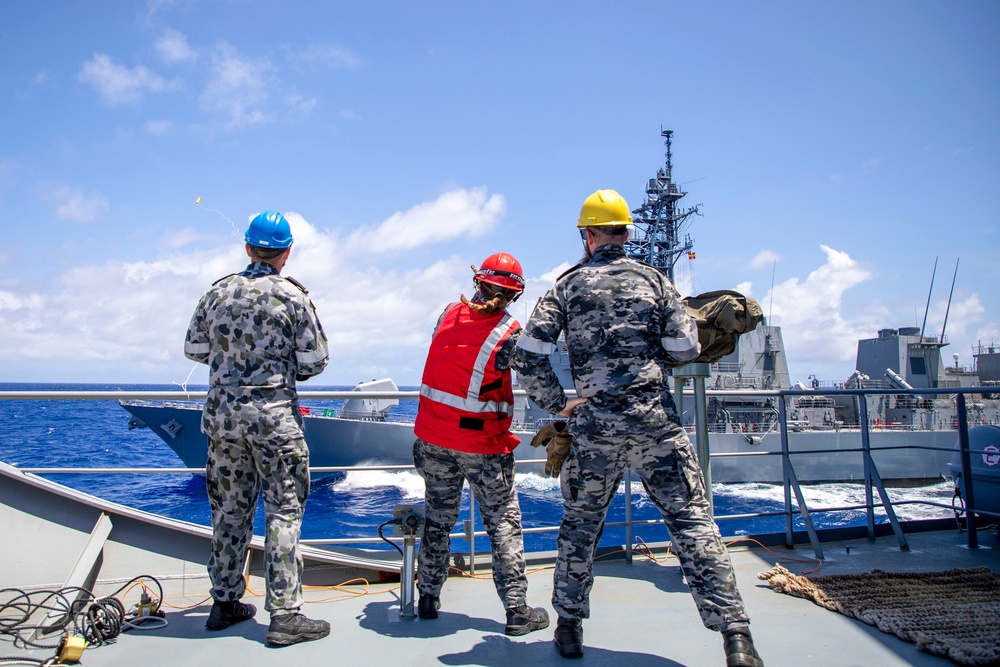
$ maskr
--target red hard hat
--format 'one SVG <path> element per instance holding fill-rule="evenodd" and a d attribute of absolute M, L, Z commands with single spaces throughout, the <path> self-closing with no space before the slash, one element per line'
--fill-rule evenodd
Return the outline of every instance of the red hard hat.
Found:
<path fill-rule="evenodd" d="M 475 279 L 501 288 L 513 290 L 520 292 L 524 290 L 524 280 L 521 264 L 510 254 L 501 252 L 491 255 L 485 259 L 474 277 Z"/>

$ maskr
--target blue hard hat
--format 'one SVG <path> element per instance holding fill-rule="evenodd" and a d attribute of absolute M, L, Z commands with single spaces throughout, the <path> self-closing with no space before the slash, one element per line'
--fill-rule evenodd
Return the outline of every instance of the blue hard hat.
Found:
<path fill-rule="evenodd" d="M 265 211 L 260 213 L 251 221 L 248 229 L 245 234 L 245 241 L 251 245 L 266 248 L 283 249 L 292 245 L 293 239 L 289 224 L 286 219 L 279 211 Z"/>

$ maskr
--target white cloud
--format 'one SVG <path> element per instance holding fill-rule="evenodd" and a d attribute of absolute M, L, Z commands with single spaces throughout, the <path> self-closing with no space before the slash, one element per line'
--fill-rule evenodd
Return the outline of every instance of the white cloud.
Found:
<path fill-rule="evenodd" d="M 184 35 L 173 29 L 167 29 L 162 37 L 155 43 L 154 47 L 162 60 L 169 64 L 182 63 L 191 63 L 197 61 L 198 55 L 195 51 L 188 43 Z"/>
<path fill-rule="evenodd" d="M 186 227 L 178 230 L 171 230 L 165 233 L 161 239 L 160 244 L 164 247 L 172 249 L 181 248 L 189 245 L 205 236 L 204 234 L 190 227 Z"/>
<path fill-rule="evenodd" d="M 146 132 L 151 135 L 160 136 L 167 134 L 173 128 L 173 122 L 169 120 L 150 120 L 145 123 L 143 127 Z"/>
<path fill-rule="evenodd" d="M 286 104 L 294 111 L 304 116 L 310 114 L 317 104 L 317 100 L 315 97 L 311 98 L 306 98 L 297 94 L 291 94 L 286 97 Z"/>
<path fill-rule="evenodd" d="M 964 344 L 954 345 L 948 348 L 949 353 L 944 353 L 946 364 L 951 354 L 958 353 L 962 359 L 966 359 L 971 364 L 971 348 L 969 343 L 974 344 L 978 338 L 977 334 L 981 331 L 979 327 L 986 310 L 978 293 L 973 293 L 965 297 L 955 300 L 949 305 L 946 296 L 934 302 L 928 314 L 928 324 L 925 330 L 926 336 L 940 336 L 943 327 L 946 338 L 950 341 L 963 341 Z M 994 336 L 1000 329 L 995 324 L 990 330 Z M 944 321 L 947 313 L 947 322 Z"/>
<path fill-rule="evenodd" d="M 268 94 L 268 82 L 272 75 L 274 68 L 267 59 L 250 60 L 240 57 L 231 46 L 223 44 L 213 53 L 209 80 L 200 98 L 201 108 L 205 111 L 222 117 L 226 129 L 238 129 L 271 121 L 271 115 L 265 111 Z"/>
<path fill-rule="evenodd" d="M 53 292 L 37 293 L 26 282 L 0 291 L 0 329 L 5 330 L 5 344 L 0 350 L 0 359 L 79 362 L 96 361 L 111 365 L 126 363 L 145 370 L 153 381 L 183 382 L 191 366 L 182 353 L 183 336 L 198 298 L 219 278 L 242 269 L 247 261 L 241 240 L 203 251 L 191 251 L 188 244 L 199 237 L 194 229 L 180 229 L 159 246 L 166 254 L 155 261 L 126 262 L 111 261 L 99 266 L 78 266 L 62 273 Z M 332 364 L 320 383 L 348 383 L 390 375 L 402 383 L 418 381 L 433 325 L 444 306 L 464 293 L 471 296 L 472 274 L 467 257 L 448 257 L 414 269 L 379 268 L 372 265 L 371 249 L 346 241 L 334 231 L 320 230 L 294 212 L 286 212 L 296 241 L 284 274 L 293 276 L 308 287 L 332 345 Z M 529 280 L 535 295 L 524 300 L 526 307 L 551 284 Z M 198 369 L 191 382 L 204 382 L 203 369 Z M 107 290 L 108 283 L 120 288 Z"/>
<path fill-rule="evenodd" d="M 861 169 L 863 173 L 867 173 L 875 170 L 879 164 L 882 158 L 877 157 L 873 157 L 862 161 Z"/>
<path fill-rule="evenodd" d="M 777 261 L 781 260 L 781 256 L 777 252 L 770 250 L 762 250 L 754 256 L 750 263 L 751 268 L 758 269 L 771 266 Z"/>
<path fill-rule="evenodd" d="M 751 298 L 753 295 L 752 287 L 753 288 L 752 282 L 748 281 L 738 283 L 733 290 Z"/>
<path fill-rule="evenodd" d="M 9 348 L 1 353 L 8 359 L 103 361 L 125 360 L 162 363 L 177 356 L 175 349 L 183 343 L 169 339 L 179 330 L 183 331 L 199 292 L 198 281 L 209 279 L 220 263 L 209 254 L 173 256 L 169 261 L 146 263 L 109 262 L 101 266 L 78 266 L 60 276 L 61 290 L 48 294 L 30 293 L 26 284 L 20 307 L 10 313 L 0 311 L 0 322 L 9 336 Z M 107 284 L 116 284 L 120 289 L 108 290 Z"/>
<path fill-rule="evenodd" d="M 693 271 L 676 271 L 673 282 L 675 288 L 682 298 L 687 295 L 693 295 L 696 291 L 696 286 L 695 277 Z"/>
<path fill-rule="evenodd" d="M 547 282 L 549 286 L 553 285 L 558 278 L 560 276 L 572 266 L 568 262 L 564 262 L 556 267 L 546 272 L 540 276 L 539 280 Z"/>
<path fill-rule="evenodd" d="M 22 307 L 22 300 L 18 297 L 10 292 L 0 291 L 0 311 L 12 311 L 17 310 Z"/>
<path fill-rule="evenodd" d="M 104 214 L 109 210 L 109 204 L 106 198 L 98 191 L 85 192 L 84 188 L 65 184 L 58 184 L 48 189 L 42 196 L 46 201 L 56 202 L 55 214 L 58 218 L 78 222 L 90 222 Z"/>
<path fill-rule="evenodd" d="M 501 194 L 488 195 L 485 187 L 469 189 L 459 189 L 446 192 L 432 202 L 419 204 L 404 212 L 397 212 L 374 228 L 359 230 L 346 239 L 350 250 L 364 249 L 370 253 L 388 253 L 414 248 L 419 246 L 462 237 L 479 237 L 491 230 L 506 210 L 506 202 Z"/>
<path fill-rule="evenodd" d="M 88 361 L 106 369 L 141 369 L 148 381 L 183 382 L 193 366 L 182 355 L 183 336 L 197 300 L 214 281 L 243 268 L 247 261 L 241 240 L 235 238 L 218 247 L 191 249 L 194 242 L 205 238 L 189 227 L 165 235 L 159 246 L 164 255 L 152 261 L 118 261 L 73 267 L 58 275 L 57 288 L 44 292 L 26 282 L 6 281 L 0 293 L 0 326 L 6 343 L 0 347 L 0 362 L 36 363 L 55 369 L 85 367 Z M 400 385 L 418 382 L 434 322 L 446 304 L 473 292 L 470 264 L 484 257 L 448 256 L 416 268 L 399 269 L 390 257 L 383 267 L 361 238 L 318 228 L 295 212 L 286 212 L 296 241 L 284 272 L 307 285 L 331 343 L 331 365 L 315 384 L 347 384 L 379 377 L 393 377 Z M 782 325 L 788 361 L 805 373 L 817 373 L 824 379 L 843 380 L 849 374 L 858 339 L 872 337 L 879 328 L 893 325 L 903 313 L 891 312 L 876 301 L 850 310 L 863 313 L 854 319 L 842 315 L 844 294 L 873 280 L 873 273 L 842 252 L 822 245 L 825 262 L 804 279 L 794 278 L 774 286 L 773 323 Z M 999 324 L 982 322 L 983 306 L 977 293 L 953 300 L 947 327 L 954 346 L 946 349 L 968 355 L 967 339 L 995 342 Z M 419 230 L 426 213 L 457 210 L 441 201 L 466 201 L 465 218 L 490 218 L 486 190 L 452 192 L 391 217 L 383 225 L 397 224 L 400 218 L 415 220 Z M 510 312 L 524 323 L 537 301 L 569 266 L 565 261 L 554 268 L 526 266 L 526 291 Z M 946 299 L 938 299 L 933 306 L 928 327 L 940 333 Z M 199 366 L 190 382 L 204 383 L 207 371 Z M 741 282 L 735 289 L 749 295 L 753 285 Z M 758 300 L 768 310 L 770 293 Z M 466 225 L 459 234 L 470 233 L 477 225 Z"/>
<path fill-rule="evenodd" d="M 353 109 L 345 108 L 340 111 L 340 115 L 343 120 L 351 122 L 353 121 L 357 121 L 362 119 L 361 115 L 352 110 Z"/>
<path fill-rule="evenodd" d="M 340 68 L 357 69 L 361 64 L 361 59 L 345 47 L 333 44 L 315 44 L 293 55 L 291 59 L 296 62 L 314 66 L 323 66 L 333 68 Z"/>
<path fill-rule="evenodd" d="M 91 60 L 84 63 L 78 77 L 80 81 L 94 87 L 105 102 L 112 106 L 139 101 L 146 92 L 161 92 L 176 87 L 141 64 L 131 69 L 114 62 L 112 58 L 105 54 L 95 54 Z"/>
<path fill-rule="evenodd" d="M 809 362 L 852 361 L 856 355 L 857 339 L 871 337 L 874 331 L 884 326 L 889 312 L 882 306 L 870 304 L 858 318 L 847 318 L 842 314 L 841 309 L 844 292 L 873 278 L 872 272 L 862 267 L 847 254 L 824 245 L 820 247 L 826 255 L 826 262 L 808 275 L 804 282 L 795 277 L 777 285 L 759 302 L 774 314 L 772 323 L 782 325 L 787 359 L 808 367 Z"/>

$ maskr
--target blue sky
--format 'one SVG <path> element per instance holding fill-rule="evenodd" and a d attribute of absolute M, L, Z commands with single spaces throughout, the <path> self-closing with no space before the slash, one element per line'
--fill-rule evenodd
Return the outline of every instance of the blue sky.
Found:
<path fill-rule="evenodd" d="M 340 385 L 391 375 L 400 385 L 418 383 L 431 329 L 443 305 L 472 290 L 470 265 L 499 250 L 519 257 L 530 283 L 519 317 L 581 253 L 574 223 L 583 199 L 597 188 L 615 188 L 636 208 L 646 182 L 664 162 L 660 127 L 674 129 L 674 176 L 703 215 L 689 225 L 698 256 L 677 266 L 681 294 L 736 288 L 757 298 L 783 332 L 793 380 L 843 381 L 853 370 L 857 339 L 876 335 L 878 328 L 921 325 L 935 257 L 939 264 L 926 329 L 940 335 L 954 264 L 960 259 L 944 354 L 970 366 L 972 343 L 1000 343 L 1000 39 L 1000 4 L 992 1 L 507 3 L 169 1 L 21 2 L 0 1 L 0 189 L 4 240 L 0 247 L 0 381 L 204 382 L 207 372 L 182 357 L 183 334 L 196 301 L 213 281 L 246 265 L 240 235 L 254 213 L 273 208 L 288 213 L 297 240 L 285 272 L 308 285 L 333 346 L 331 367 L 310 385 Z"/>

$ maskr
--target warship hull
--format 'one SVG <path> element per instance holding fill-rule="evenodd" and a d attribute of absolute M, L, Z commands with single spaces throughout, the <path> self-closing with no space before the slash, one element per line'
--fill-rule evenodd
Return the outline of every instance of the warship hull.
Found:
<path fill-rule="evenodd" d="M 373 421 L 311 414 L 303 416 L 305 435 L 310 447 L 311 466 L 318 468 L 367 465 L 412 465 L 413 422 Z M 883 430 L 870 432 L 871 455 L 883 480 L 930 481 L 939 479 L 945 474 L 957 441 L 957 432 L 949 430 Z M 864 481 L 861 433 L 859 429 L 789 431 L 788 438 L 791 463 L 799 482 Z M 783 481 L 780 433 L 773 431 L 762 435 L 751 436 L 741 433 L 709 433 L 712 483 L 779 483 Z M 207 438 L 200 430 L 201 407 L 196 404 L 137 401 L 122 401 L 121 406 L 133 415 L 133 425 L 148 427 L 167 443 L 188 468 L 204 468 L 207 458 Z M 514 430 L 523 442 L 515 451 L 519 472 L 541 473 L 544 452 L 527 445 L 534 432 Z"/>

